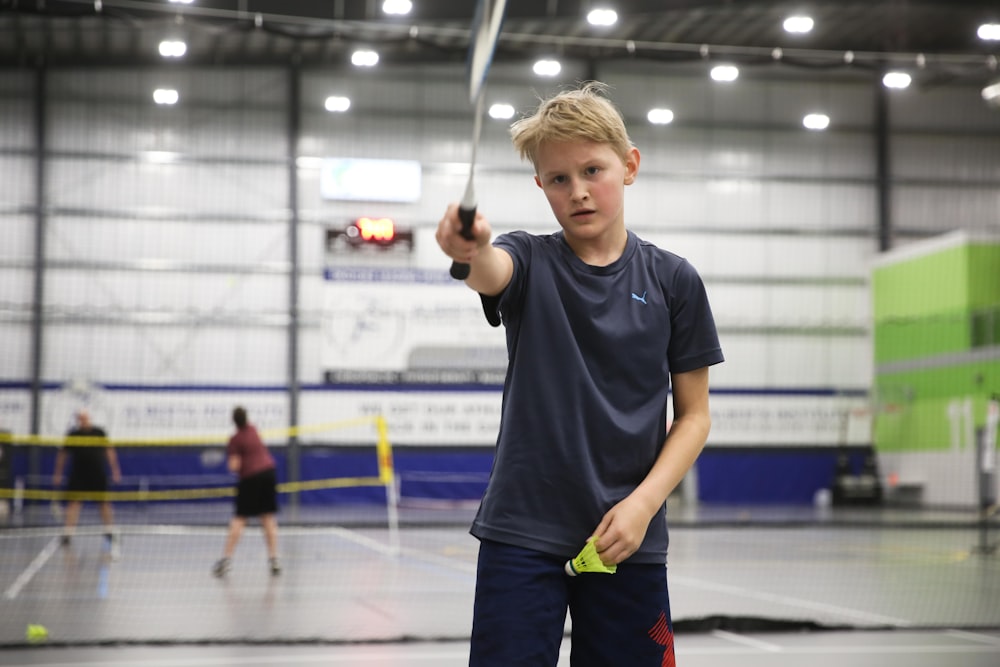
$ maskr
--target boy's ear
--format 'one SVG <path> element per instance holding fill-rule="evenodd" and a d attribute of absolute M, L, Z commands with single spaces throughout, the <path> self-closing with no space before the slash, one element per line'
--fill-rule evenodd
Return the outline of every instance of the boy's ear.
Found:
<path fill-rule="evenodd" d="M 624 181 L 625 185 L 630 185 L 634 182 L 638 172 L 640 161 L 640 153 L 636 147 L 631 148 L 626 157 L 625 164 L 625 177 Z"/>
<path fill-rule="evenodd" d="M 534 180 L 536 184 L 539 188 L 542 188 L 542 185 L 540 179 L 536 174 L 534 177 Z"/>

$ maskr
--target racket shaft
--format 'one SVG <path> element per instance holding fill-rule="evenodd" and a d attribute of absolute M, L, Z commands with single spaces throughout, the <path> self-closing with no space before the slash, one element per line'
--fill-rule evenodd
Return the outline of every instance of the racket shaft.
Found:
<path fill-rule="evenodd" d="M 484 101 L 483 90 L 486 77 L 499 36 L 506 0 L 480 0 L 479 13 L 473 29 L 469 63 L 470 67 L 470 99 L 474 107 L 474 122 L 469 177 L 464 195 L 459 207 L 459 218 L 462 224 L 460 234 L 464 239 L 474 240 L 472 229 L 476 215 L 477 203 L 474 188 L 474 175 L 478 145 L 481 131 Z M 456 280 L 465 280 L 470 272 L 469 264 L 453 261 L 449 274 Z"/>

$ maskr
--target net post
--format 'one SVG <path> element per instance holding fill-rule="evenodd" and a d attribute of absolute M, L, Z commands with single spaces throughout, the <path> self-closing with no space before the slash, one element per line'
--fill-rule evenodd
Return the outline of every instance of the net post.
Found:
<path fill-rule="evenodd" d="M 389 537 L 389 543 L 393 555 L 399 555 L 400 549 L 398 505 L 399 496 L 394 471 L 391 444 L 388 437 L 388 429 L 387 422 L 384 416 L 380 415 L 375 418 L 378 435 L 376 445 L 380 481 L 384 484 L 386 491 L 386 501 Z"/>
<path fill-rule="evenodd" d="M 140 477 L 138 488 L 138 499 L 141 504 L 141 508 L 144 512 L 148 512 L 149 508 L 149 495 L 150 485 L 148 477 L 144 475 Z"/>
<path fill-rule="evenodd" d="M 979 534 L 978 544 L 971 550 L 975 553 L 984 554 L 994 554 L 999 546 L 990 543 L 989 532 L 992 514 L 997 511 L 996 482 L 997 457 L 996 453 L 998 424 L 1000 424 L 1000 396 L 993 395 L 987 403 L 987 411 L 985 425 L 977 431 L 976 477 L 978 486 Z"/>
<path fill-rule="evenodd" d="M 20 515 L 24 506 L 25 484 L 23 476 L 17 476 L 15 479 L 13 496 L 12 501 L 12 508 L 15 515 Z"/>

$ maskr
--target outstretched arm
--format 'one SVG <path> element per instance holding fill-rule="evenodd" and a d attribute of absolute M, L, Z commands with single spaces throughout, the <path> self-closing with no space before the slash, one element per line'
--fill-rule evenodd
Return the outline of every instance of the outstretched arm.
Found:
<path fill-rule="evenodd" d="M 473 239 L 466 239 L 461 234 L 461 222 L 458 216 L 458 204 L 450 204 L 438 226 L 435 237 L 443 252 L 452 259 L 470 265 L 470 272 L 465 281 L 468 286 L 479 293 L 489 296 L 495 296 L 504 290 L 510 281 L 513 271 L 513 261 L 507 252 L 491 245 L 491 228 L 485 217 L 478 210 L 472 227 Z"/>
<path fill-rule="evenodd" d="M 59 487 L 62 483 L 63 476 L 67 454 L 65 449 L 63 447 L 57 451 L 52 481 L 54 487 Z"/>
<path fill-rule="evenodd" d="M 610 565 L 621 562 L 633 554 L 643 542 L 649 522 L 694 463 L 704 446 L 710 429 L 708 366 L 691 372 L 672 374 L 674 418 L 663 447 L 651 470 L 633 492 L 606 513 L 594 534 L 597 538 L 596 546 L 603 562 Z"/>
<path fill-rule="evenodd" d="M 121 472 L 117 455 L 115 450 L 112 446 L 105 449 L 107 459 L 111 472 L 113 483 L 118 484 L 121 480 Z"/>

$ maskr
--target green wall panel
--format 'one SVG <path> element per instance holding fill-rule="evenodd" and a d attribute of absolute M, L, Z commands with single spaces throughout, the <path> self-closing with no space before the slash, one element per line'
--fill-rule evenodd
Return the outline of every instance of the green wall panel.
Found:
<path fill-rule="evenodd" d="M 968 284 L 969 264 L 968 246 L 963 245 L 946 249 L 938 253 L 913 258 L 877 268 L 873 276 L 873 294 L 874 316 L 876 324 L 896 320 L 910 320 L 918 318 L 932 318 L 944 313 L 967 310 L 969 306 Z"/>
<path fill-rule="evenodd" d="M 973 241 L 964 236 L 933 240 L 922 255 L 916 247 L 901 252 L 897 261 L 875 267 L 872 278 L 874 325 L 875 394 L 879 401 L 872 433 L 877 449 L 884 452 L 938 451 L 968 445 L 968 432 L 984 424 L 987 399 L 1000 391 L 1000 267 L 1000 243 Z"/>
<path fill-rule="evenodd" d="M 947 353 L 968 349 L 971 343 L 971 324 L 969 316 L 969 246 L 962 245 L 943 250 L 939 253 L 921 256 L 877 268 L 873 276 L 874 334 L 875 364 Z"/>
<path fill-rule="evenodd" d="M 972 323 L 968 310 L 937 314 L 933 316 L 917 319 L 895 320 L 876 323 L 874 334 L 874 348 L 876 365 L 895 361 L 920 358 L 970 349 L 972 338 Z"/>
<path fill-rule="evenodd" d="M 1000 307 L 1000 244 L 974 244 L 969 247 L 968 278 L 968 289 L 969 307 L 976 310 L 983 309 L 995 309 Z"/>
<path fill-rule="evenodd" d="M 874 438 L 879 451 L 890 452 L 945 450 L 951 448 L 956 420 L 964 420 L 965 416 L 955 414 L 956 404 L 971 398 L 973 428 L 984 425 L 986 401 L 991 393 L 1000 393 L 1000 359 L 983 363 L 971 363 L 942 368 L 878 375 L 876 382 L 876 392 L 879 404 L 874 426 Z"/>

